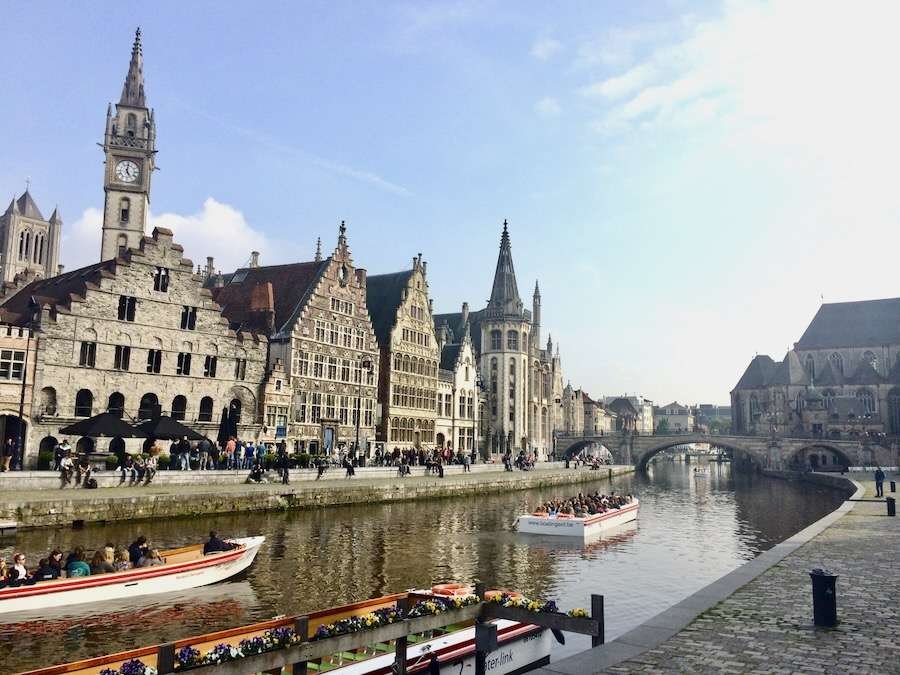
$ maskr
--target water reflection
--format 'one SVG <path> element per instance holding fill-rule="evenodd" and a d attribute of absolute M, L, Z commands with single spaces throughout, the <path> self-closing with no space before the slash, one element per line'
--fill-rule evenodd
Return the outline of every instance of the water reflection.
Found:
<path fill-rule="evenodd" d="M 834 491 L 756 477 L 732 476 L 730 465 L 713 465 L 709 477 L 695 479 L 690 468 L 676 463 L 652 464 L 648 474 L 620 477 L 613 484 L 615 491 L 637 493 L 643 502 L 637 524 L 587 545 L 518 534 L 511 529 L 516 516 L 557 492 L 539 490 L 510 494 L 394 504 L 333 508 L 311 512 L 242 514 L 143 523 L 90 526 L 80 531 L 64 529 L 20 533 L 13 544 L 34 560 L 56 545 L 65 549 L 79 543 L 93 548 L 108 541 L 127 543 L 140 531 L 161 547 L 173 547 L 201 540 L 211 527 L 228 536 L 263 534 L 268 537 L 253 567 L 238 581 L 174 596 L 142 597 L 139 608 L 117 605 L 82 606 L 75 613 L 47 615 L 47 619 L 0 626 L 0 669 L 4 672 L 80 658 L 238 625 L 279 614 L 300 613 L 448 579 L 482 579 L 490 585 L 519 589 L 527 594 L 556 599 L 561 607 L 587 606 L 592 591 L 606 595 L 607 635 L 613 638 L 834 509 L 842 497 Z M 588 639 L 571 636 L 557 656 L 585 647 Z M 0 555 L 10 557 L 14 545 L 0 541 Z M 584 487 L 608 491 L 608 483 Z"/>

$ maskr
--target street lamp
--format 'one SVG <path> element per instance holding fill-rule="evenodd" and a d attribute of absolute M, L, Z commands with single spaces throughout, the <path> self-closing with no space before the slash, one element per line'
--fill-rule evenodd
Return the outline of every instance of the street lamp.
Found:
<path fill-rule="evenodd" d="M 357 460 L 361 454 L 360 449 L 360 435 L 361 413 L 361 394 L 363 382 L 363 370 L 370 374 L 373 372 L 373 364 L 371 360 L 361 355 L 359 356 L 359 380 L 357 401 L 356 410 L 356 451 L 358 455 Z"/>

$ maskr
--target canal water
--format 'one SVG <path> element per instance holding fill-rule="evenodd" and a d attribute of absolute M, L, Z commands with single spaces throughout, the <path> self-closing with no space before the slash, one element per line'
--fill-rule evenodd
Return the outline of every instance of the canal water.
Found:
<path fill-rule="evenodd" d="M 91 551 L 107 542 L 127 544 L 140 532 L 162 549 L 201 541 L 212 527 L 223 536 L 266 535 L 266 540 L 252 568 L 241 579 L 176 595 L 146 596 L 132 602 L 92 605 L 36 616 L 2 616 L 0 627 L 0 674 L 163 642 L 286 614 L 296 614 L 408 589 L 427 587 L 436 580 L 483 580 L 491 587 L 517 589 L 529 596 L 556 600 L 561 608 L 588 607 L 591 592 L 605 595 L 607 639 L 615 638 L 835 509 L 844 497 L 840 491 L 731 472 L 730 464 L 713 464 L 708 478 L 695 478 L 690 464 L 660 462 L 651 464 L 648 473 L 623 476 L 608 482 L 572 487 L 571 491 L 594 489 L 636 494 L 642 502 L 638 523 L 594 544 L 518 534 L 511 528 L 516 516 L 561 491 L 536 490 L 499 495 L 281 513 L 263 513 L 91 526 L 78 531 L 63 529 L 19 533 L 14 540 L 0 540 L 0 555 L 10 560 L 15 549 L 25 551 L 30 565 L 55 546 L 65 550 L 79 543 Z M 567 635 L 567 645 L 555 648 L 554 659 L 588 647 L 587 637 Z"/>

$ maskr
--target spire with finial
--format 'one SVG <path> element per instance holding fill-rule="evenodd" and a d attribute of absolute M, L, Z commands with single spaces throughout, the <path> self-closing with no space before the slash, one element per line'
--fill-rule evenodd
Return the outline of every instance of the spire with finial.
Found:
<path fill-rule="evenodd" d="M 322 262 L 321 236 L 317 240 L 315 256 L 315 262 Z"/>
<path fill-rule="evenodd" d="M 492 314 L 508 316 L 510 315 L 521 316 L 523 305 L 518 292 L 511 252 L 511 245 L 508 230 L 508 221 L 504 219 L 498 260 L 490 299 L 487 308 Z"/>
<path fill-rule="evenodd" d="M 146 107 L 145 101 L 141 36 L 141 30 L 139 26 L 136 30 L 128 72 L 123 87 L 122 93 L 119 104 L 137 107 Z"/>

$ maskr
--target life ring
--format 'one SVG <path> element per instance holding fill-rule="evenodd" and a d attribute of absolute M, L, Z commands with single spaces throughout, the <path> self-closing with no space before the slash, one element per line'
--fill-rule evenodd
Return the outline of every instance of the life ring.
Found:
<path fill-rule="evenodd" d="M 544 512 L 533 512 L 531 515 L 535 517 L 539 517 L 546 518 L 548 517 L 548 514 Z"/>
<path fill-rule="evenodd" d="M 558 520 L 559 519 L 570 519 L 576 517 L 572 514 L 568 514 L 562 513 L 557 515 Z"/>
<path fill-rule="evenodd" d="M 495 598 L 499 598 L 500 596 L 505 595 L 510 598 L 515 599 L 521 598 L 524 596 L 520 593 L 515 591 L 498 590 L 490 590 L 485 592 L 485 600 L 489 601 Z"/>
<path fill-rule="evenodd" d="M 466 595 L 470 593 L 471 588 L 461 584 L 455 583 L 448 583 L 446 584 L 439 584 L 432 586 L 432 593 L 436 595 L 451 596 Z"/>

